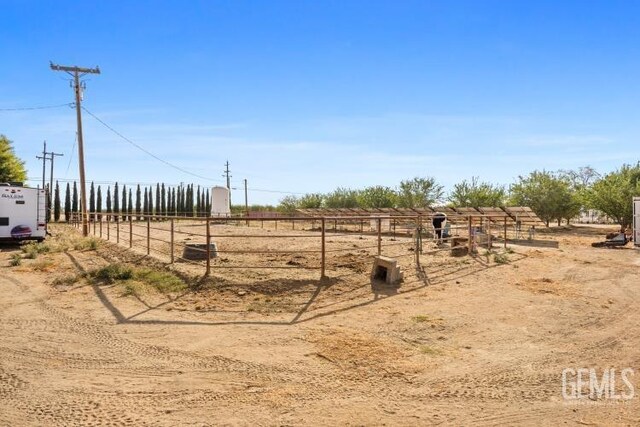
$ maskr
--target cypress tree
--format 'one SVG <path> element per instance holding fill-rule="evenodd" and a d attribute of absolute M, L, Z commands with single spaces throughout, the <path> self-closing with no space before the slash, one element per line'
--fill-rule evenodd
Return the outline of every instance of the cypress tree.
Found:
<path fill-rule="evenodd" d="M 210 192 L 208 190 L 205 194 L 205 198 L 206 214 L 207 217 L 210 216 L 211 208 L 210 196 Z"/>
<path fill-rule="evenodd" d="M 141 220 L 141 202 L 142 204 L 141 195 L 141 191 L 140 186 L 141 185 L 137 184 L 136 193 L 136 205 L 135 210 L 138 222 L 139 221 Z"/>
<path fill-rule="evenodd" d="M 170 209 L 171 215 L 176 215 L 176 196 L 175 187 L 171 189 L 170 188 L 171 200 L 171 207 Z"/>
<path fill-rule="evenodd" d="M 200 203 L 202 211 L 201 214 L 202 216 L 206 216 L 206 205 L 205 194 L 206 192 L 204 188 L 203 187 L 202 192 L 200 198 Z"/>
<path fill-rule="evenodd" d="M 161 215 L 161 201 L 160 196 L 161 198 L 160 191 L 160 186 L 158 182 L 156 185 L 155 205 L 156 211 L 156 215 Z"/>
<path fill-rule="evenodd" d="M 98 213 L 97 218 L 99 221 L 103 217 L 99 214 L 102 212 L 102 197 L 101 188 L 98 184 L 97 190 L 96 203 L 96 212 Z"/>
<path fill-rule="evenodd" d="M 65 197 L 65 202 L 64 209 L 65 221 L 68 222 L 70 221 L 71 211 L 71 194 L 70 185 L 68 182 L 66 186 Z"/>
<path fill-rule="evenodd" d="M 120 196 L 118 187 L 118 183 L 116 182 L 114 187 L 113 200 L 113 206 L 114 220 L 117 222 L 119 218 L 120 207 L 119 206 L 119 198 Z"/>
<path fill-rule="evenodd" d="M 112 201 L 111 197 L 110 186 L 108 186 L 106 197 L 106 205 L 107 217 L 107 221 L 111 221 L 112 205 Z"/>
<path fill-rule="evenodd" d="M 196 204 L 195 206 L 196 216 L 199 217 L 201 213 L 200 196 L 200 186 L 198 186 L 197 189 Z"/>
<path fill-rule="evenodd" d="M 92 181 L 90 186 L 89 205 L 89 219 L 92 220 L 94 219 L 94 214 L 96 205 L 95 202 L 95 191 L 94 184 Z"/>
<path fill-rule="evenodd" d="M 54 221 L 57 222 L 60 220 L 61 210 L 60 190 L 58 181 L 56 181 L 55 191 L 54 198 Z"/>
<path fill-rule="evenodd" d="M 161 215 L 166 216 L 167 216 L 167 196 L 166 192 L 165 185 L 166 184 L 162 183 L 161 188 Z"/>
<path fill-rule="evenodd" d="M 153 195 L 153 188 L 151 187 L 149 187 L 148 194 L 148 201 L 149 215 L 153 215 L 154 214 Z"/>
<path fill-rule="evenodd" d="M 46 215 L 45 220 L 47 223 L 51 221 L 52 207 L 52 201 L 51 192 L 52 190 L 53 189 L 49 188 L 49 184 L 45 184 L 46 194 Z"/>
<path fill-rule="evenodd" d="M 148 195 L 148 191 L 146 187 L 144 189 L 143 212 L 145 220 L 146 218 L 149 214 Z"/>
<path fill-rule="evenodd" d="M 122 192 L 122 197 L 121 216 L 123 221 L 127 221 L 127 192 L 126 185 L 123 185 Z"/>
<path fill-rule="evenodd" d="M 79 210 L 78 209 L 78 194 L 76 182 L 74 180 L 73 185 L 72 205 L 72 213 L 76 214 Z"/>
<path fill-rule="evenodd" d="M 132 191 L 130 187 L 128 194 L 128 207 L 127 211 L 128 213 L 128 217 L 131 221 L 134 219 L 132 215 L 133 214 L 133 210 Z"/>

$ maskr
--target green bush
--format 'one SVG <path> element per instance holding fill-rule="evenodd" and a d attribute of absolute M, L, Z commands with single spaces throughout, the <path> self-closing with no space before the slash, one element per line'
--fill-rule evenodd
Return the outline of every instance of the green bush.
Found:
<path fill-rule="evenodd" d="M 21 265 L 22 259 L 22 257 L 20 253 L 13 253 L 11 256 L 10 265 L 13 266 L 17 266 Z"/>
<path fill-rule="evenodd" d="M 98 280 L 110 283 L 113 283 L 120 280 L 128 280 L 133 278 L 133 269 L 129 267 L 122 264 L 112 264 L 105 267 L 99 269 L 94 272 L 93 276 Z"/>

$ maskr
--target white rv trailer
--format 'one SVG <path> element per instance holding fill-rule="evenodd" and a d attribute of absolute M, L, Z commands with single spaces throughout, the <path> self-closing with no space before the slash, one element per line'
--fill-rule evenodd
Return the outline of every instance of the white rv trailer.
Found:
<path fill-rule="evenodd" d="M 220 186 L 214 186 L 211 191 L 211 217 L 228 217 L 231 215 L 230 204 L 230 193 L 228 188 Z"/>
<path fill-rule="evenodd" d="M 640 247 L 640 197 L 634 197 L 633 202 L 633 237 L 635 247 Z"/>
<path fill-rule="evenodd" d="M 45 190 L 37 188 L 31 188 L 8 184 L 0 184 L 0 241 L 35 240 L 42 241 L 46 235 L 46 199 Z"/>

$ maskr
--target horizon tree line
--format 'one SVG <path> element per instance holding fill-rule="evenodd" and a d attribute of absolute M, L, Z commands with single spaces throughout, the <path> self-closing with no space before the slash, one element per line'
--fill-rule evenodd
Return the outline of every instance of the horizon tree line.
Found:
<path fill-rule="evenodd" d="M 210 192 L 206 188 L 192 184 L 176 187 L 170 187 L 162 183 L 143 187 L 137 183 L 134 193 L 133 188 L 122 184 L 122 188 L 117 181 L 113 187 L 109 184 L 106 189 L 106 196 L 103 197 L 102 185 L 89 184 L 88 199 L 89 220 L 94 220 L 104 215 L 110 220 L 116 221 L 140 220 L 156 216 L 184 216 L 188 217 L 207 216 L 211 208 Z M 73 214 L 80 212 L 79 193 L 76 181 L 71 184 L 67 181 L 63 206 L 59 181 L 55 183 L 52 206 L 53 221 L 59 222 L 64 214 L 64 219 L 68 222 Z"/>

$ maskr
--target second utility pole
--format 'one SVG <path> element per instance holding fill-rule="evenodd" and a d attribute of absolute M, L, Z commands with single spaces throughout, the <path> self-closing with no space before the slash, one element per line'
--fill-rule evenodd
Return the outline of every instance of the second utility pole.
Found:
<path fill-rule="evenodd" d="M 231 177 L 229 167 L 229 161 L 227 160 L 225 164 L 225 171 L 223 175 L 223 177 L 226 177 L 226 185 L 229 192 L 229 204 L 231 207 L 231 194 L 230 179 Z"/>
<path fill-rule="evenodd" d="M 73 76 L 74 80 L 75 102 L 77 118 L 78 149 L 81 195 L 82 226 L 83 230 L 83 236 L 88 236 L 88 226 L 87 203 L 85 177 L 84 152 L 83 147 L 82 119 L 81 114 L 81 90 L 80 77 L 89 74 L 100 74 L 100 70 L 97 66 L 95 69 L 87 68 L 83 68 L 75 66 L 62 66 L 51 63 L 50 66 L 53 71 L 64 71 Z"/>

